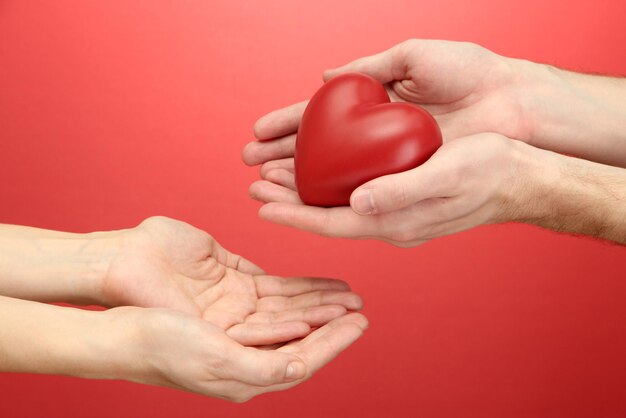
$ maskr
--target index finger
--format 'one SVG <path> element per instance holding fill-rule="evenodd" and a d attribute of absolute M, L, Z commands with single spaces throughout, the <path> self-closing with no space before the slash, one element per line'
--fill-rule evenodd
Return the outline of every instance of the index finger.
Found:
<path fill-rule="evenodd" d="M 349 207 L 337 207 L 325 208 L 281 202 L 270 202 L 261 207 L 258 215 L 263 219 L 273 222 L 330 237 L 351 238 L 365 238 L 379 235 L 378 230 L 377 216 L 362 216 L 357 214 Z"/>

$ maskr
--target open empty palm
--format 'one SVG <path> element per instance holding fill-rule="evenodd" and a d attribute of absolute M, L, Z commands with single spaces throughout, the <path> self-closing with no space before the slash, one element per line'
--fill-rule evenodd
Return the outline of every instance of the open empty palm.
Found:
<path fill-rule="evenodd" d="M 103 286 L 107 304 L 115 306 L 126 305 L 169 308 L 199 316 L 227 331 L 230 337 L 245 345 L 258 346 L 284 342 L 308 335 L 311 330 L 362 306 L 360 297 L 351 292 L 347 283 L 338 280 L 315 278 L 284 278 L 266 275 L 261 269 L 245 259 L 222 248 L 210 235 L 185 223 L 166 218 L 158 217 L 146 220 L 136 228 L 122 232 L 123 248 L 112 263 Z"/>

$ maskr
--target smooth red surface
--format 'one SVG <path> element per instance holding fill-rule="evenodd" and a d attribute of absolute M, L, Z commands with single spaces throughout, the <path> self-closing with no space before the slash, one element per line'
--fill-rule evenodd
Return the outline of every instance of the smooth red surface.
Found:
<path fill-rule="evenodd" d="M 252 123 L 265 112 L 310 97 L 320 85 L 322 71 L 415 36 L 478 42 L 502 54 L 547 62 L 572 69 L 617 74 L 626 74 L 626 1 L 543 1 L 449 0 L 431 1 L 252 1 L 0 0 L 0 221 L 76 231 L 127 227 L 150 215 L 161 214 L 183 219 L 208 230 L 225 245 L 275 273 L 344 277 L 364 296 L 371 325 L 365 337 L 312 380 L 291 391 L 263 396 L 241 406 L 170 390 L 121 382 L 89 381 L 53 376 L 0 375 L 0 417 L 306 417 L 587 418 L 626 416 L 626 254 L 624 248 L 518 225 L 488 226 L 437 240 L 409 251 L 370 241 L 332 240 L 259 221 L 255 212 L 259 206 L 247 197 L 247 187 L 259 173 L 242 165 L 239 151 L 252 137 Z"/>
<path fill-rule="evenodd" d="M 441 132 L 433 117 L 421 107 L 408 103 L 391 103 L 383 85 L 372 77 L 357 73 L 348 73 L 334 78 L 322 86 L 312 97 L 303 115 L 297 134 L 295 157 L 295 175 L 298 192 L 302 201 L 309 205 L 326 206 L 336 206 L 349 205 L 350 196 L 354 189 L 368 181 L 384 175 L 410 170 L 424 163 L 442 143 Z"/>

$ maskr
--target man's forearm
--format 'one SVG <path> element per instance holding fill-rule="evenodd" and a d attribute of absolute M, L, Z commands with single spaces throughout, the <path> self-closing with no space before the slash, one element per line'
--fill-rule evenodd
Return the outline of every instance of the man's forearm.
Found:
<path fill-rule="evenodd" d="M 531 121 L 530 136 L 524 140 L 535 146 L 615 166 L 626 167 L 626 80 L 618 78 L 581 74 L 567 71 L 547 65 L 518 60 L 513 60 L 515 70 L 519 75 L 518 83 L 522 90 L 523 110 Z"/>
<path fill-rule="evenodd" d="M 519 158 L 521 175 L 517 185 L 511 189 L 511 199 L 512 215 L 512 220 L 533 224 L 561 232 L 588 235 L 621 243 L 626 245 L 626 170 L 557 154 L 552 152 L 537 149 L 518 143 L 520 149 Z"/>
<path fill-rule="evenodd" d="M 100 285 L 114 251 L 112 233 L 73 234 L 12 225 L 0 225 L 0 295 L 44 302 L 68 302 L 78 304 L 98 304 L 101 292 Z"/>
<path fill-rule="evenodd" d="M 121 370 L 128 370 L 128 362 L 125 358 L 129 345 L 127 335 L 132 328 L 116 322 L 114 316 L 104 312 L 94 312 L 71 308 L 66 308 L 9 298 L 0 296 L 0 372 L 18 372 L 67 375 L 77 377 L 114 379 L 122 377 Z"/>

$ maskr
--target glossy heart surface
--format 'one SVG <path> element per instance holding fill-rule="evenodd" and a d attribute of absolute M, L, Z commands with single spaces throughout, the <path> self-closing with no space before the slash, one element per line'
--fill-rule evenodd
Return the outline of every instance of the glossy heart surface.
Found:
<path fill-rule="evenodd" d="M 416 105 L 408 103 L 391 102 L 383 85 L 375 79 L 361 73 L 349 73 L 334 78 L 323 85 L 313 96 L 304 112 L 297 134 L 295 157 L 295 173 L 298 192 L 304 204 L 326 207 L 348 205 L 352 191 L 362 184 L 375 178 L 412 169 L 424 163 L 442 144 L 441 132 L 435 120 L 427 111 Z"/>

